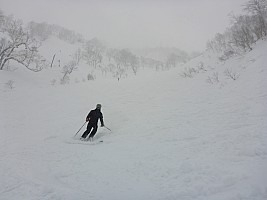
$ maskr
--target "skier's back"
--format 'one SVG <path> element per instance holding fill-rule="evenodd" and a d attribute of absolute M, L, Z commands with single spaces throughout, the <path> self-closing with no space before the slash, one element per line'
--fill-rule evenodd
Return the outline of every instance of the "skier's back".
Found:
<path fill-rule="evenodd" d="M 81 140 L 85 140 L 89 133 L 90 133 L 89 138 L 89 140 L 93 140 L 92 139 L 96 133 L 98 128 L 98 121 L 100 118 L 101 126 L 104 126 L 103 115 L 101 111 L 101 104 L 97 104 L 96 107 L 96 109 L 90 111 L 86 118 L 87 123 L 88 121 L 87 129 L 83 134 L 81 138 Z M 92 127 L 93 129 L 91 133 L 91 131 Z"/>

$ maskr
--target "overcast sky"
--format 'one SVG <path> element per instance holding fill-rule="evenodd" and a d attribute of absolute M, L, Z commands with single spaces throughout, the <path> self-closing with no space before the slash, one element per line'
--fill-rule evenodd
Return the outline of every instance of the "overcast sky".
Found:
<path fill-rule="evenodd" d="M 0 0 L 0 9 L 7 15 L 12 14 L 17 18 L 24 20 L 24 22 L 34 21 L 39 22 L 46 22 L 52 24 L 57 24 L 82 34 L 88 39 L 95 37 L 103 40 L 110 46 L 123 48 L 124 47 L 153 47 L 164 46 L 177 47 L 186 51 L 201 51 L 205 49 L 207 40 L 212 39 L 217 32 L 222 33 L 229 24 L 229 18 L 228 14 L 232 11 L 237 14 L 241 12 L 242 6 L 248 0 Z"/>

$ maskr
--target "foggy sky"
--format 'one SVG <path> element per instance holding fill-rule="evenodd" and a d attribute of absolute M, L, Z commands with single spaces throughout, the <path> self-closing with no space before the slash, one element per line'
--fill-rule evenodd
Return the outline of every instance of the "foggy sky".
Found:
<path fill-rule="evenodd" d="M 75 31 L 82 34 L 88 39 L 95 37 L 105 41 L 107 45 L 120 48 L 129 47 L 137 48 L 146 47 L 154 47 L 165 46 L 176 47 L 186 51 L 201 51 L 205 49 L 207 40 L 212 39 L 217 32 L 222 33 L 230 23 L 228 14 L 232 11 L 237 14 L 241 12 L 242 6 L 248 0 L 0 0 L 0 8 L 6 15 L 13 14 L 16 18 L 20 18 L 25 22 L 33 21 L 38 22 L 46 22 L 50 24 L 56 24 Z"/>

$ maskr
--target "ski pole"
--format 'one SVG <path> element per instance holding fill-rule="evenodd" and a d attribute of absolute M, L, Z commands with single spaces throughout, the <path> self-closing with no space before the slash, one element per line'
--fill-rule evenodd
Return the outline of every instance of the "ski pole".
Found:
<path fill-rule="evenodd" d="M 82 126 L 77 132 L 74 137 L 76 136 L 86 123 L 86 121 Z"/>
<path fill-rule="evenodd" d="M 111 129 L 105 126 L 104 127 L 110 131 L 111 131 Z"/>

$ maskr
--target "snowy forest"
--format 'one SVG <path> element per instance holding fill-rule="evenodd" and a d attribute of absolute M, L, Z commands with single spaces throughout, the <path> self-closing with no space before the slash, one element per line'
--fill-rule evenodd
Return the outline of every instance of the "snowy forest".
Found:
<path fill-rule="evenodd" d="M 139 69 L 150 68 L 156 70 L 166 70 L 175 67 L 179 64 L 186 62 L 200 53 L 194 53 L 189 54 L 176 48 L 160 48 L 133 50 L 127 49 L 121 49 L 109 48 L 102 42 L 96 38 L 88 40 L 81 35 L 57 25 L 52 25 L 45 23 L 41 23 L 31 22 L 25 26 L 21 20 L 15 19 L 11 16 L 5 16 L 1 11 L 1 61 L 0 70 L 13 70 L 14 62 L 19 64 L 34 72 L 40 72 L 40 71 L 55 67 L 61 67 L 62 78 L 60 79 L 61 83 L 67 83 L 70 78 L 70 74 L 81 65 L 87 65 L 88 71 L 92 70 L 101 71 L 102 74 L 110 74 L 116 79 L 124 77 L 127 77 L 128 74 L 132 74 L 136 75 Z M 73 53 L 63 60 L 61 60 L 55 51 L 52 57 L 46 57 L 40 53 L 40 48 L 42 48 L 42 43 L 52 37 L 54 37 L 65 42 L 77 46 Z M 92 74 L 88 72 L 87 79 L 92 80 L 96 77 Z"/>
<path fill-rule="evenodd" d="M 91 80 L 96 78 L 92 71 L 100 71 L 105 75 L 108 73 L 117 79 L 125 77 L 129 74 L 137 74 L 139 70 L 146 68 L 157 70 L 167 70 L 179 66 L 200 55 L 200 52 L 196 52 L 188 53 L 176 48 L 167 48 L 165 47 L 141 49 L 137 50 L 131 49 L 120 49 L 110 48 L 101 41 L 96 38 L 86 39 L 80 34 L 57 25 L 53 25 L 45 23 L 37 23 L 33 21 L 25 25 L 22 21 L 11 16 L 5 16 L 4 12 L 0 10 L 0 15 L 1 51 L 0 70 L 13 70 L 16 63 L 32 71 L 37 72 L 59 66 L 61 69 L 62 76 L 59 82 L 64 83 L 69 82 L 70 74 L 81 65 L 87 65 L 89 72 L 86 79 Z M 253 49 L 256 42 L 266 37 L 266 1 L 248 1 L 244 6 L 245 15 L 236 15 L 232 13 L 230 17 L 230 25 L 225 32 L 216 34 L 214 38 L 207 42 L 207 51 L 212 51 L 218 53 L 218 57 L 222 61 L 226 60 L 233 56 L 242 54 Z M 75 45 L 76 48 L 68 58 L 58 58 L 57 52 L 53 52 L 53 56 L 44 56 L 40 51 L 42 44 L 51 37 L 55 37 L 68 43 Z M 185 75 L 191 76 L 188 71 Z M 48 51 L 55 51 L 53 48 Z"/>

